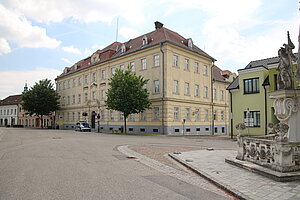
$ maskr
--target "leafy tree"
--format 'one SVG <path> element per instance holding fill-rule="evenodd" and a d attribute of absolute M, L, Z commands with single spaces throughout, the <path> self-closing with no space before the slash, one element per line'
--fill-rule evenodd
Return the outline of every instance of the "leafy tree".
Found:
<path fill-rule="evenodd" d="M 107 92 L 107 99 L 105 102 L 108 109 L 120 111 L 124 114 L 124 129 L 126 135 L 126 123 L 127 117 L 131 114 L 143 112 L 145 109 L 149 109 L 151 105 L 149 98 L 149 94 L 146 88 L 142 87 L 149 81 L 140 76 L 137 76 L 129 70 L 124 71 L 117 69 L 114 76 L 110 80 L 109 84 L 110 88 Z"/>
<path fill-rule="evenodd" d="M 53 85 L 50 80 L 47 79 L 41 80 L 37 83 L 27 91 L 23 92 L 22 97 L 22 101 L 23 101 L 22 105 L 24 110 L 27 110 L 30 114 L 31 115 L 35 114 L 36 115 L 41 119 L 41 126 L 43 129 L 43 116 L 45 115 L 49 115 L 50 113 L 59 109 L 59 97 L 58 93 L 54 90 Z"/>

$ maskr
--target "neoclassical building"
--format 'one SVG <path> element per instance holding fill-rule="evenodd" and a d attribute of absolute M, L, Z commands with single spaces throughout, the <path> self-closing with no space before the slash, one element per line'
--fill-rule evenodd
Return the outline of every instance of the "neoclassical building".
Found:
<path fill-rule="evenodd" d="M 90 56 L 64 69 L 63 73 L 56 78 L 57 90 L 61 97 L 61 109 L 57 113 L 56 122 L 63 128 L 74 128 L 75 123 L 80 120 L 87 120 L 94 128 L 97 124 L 96 115 L 100 114 L 100 127 L 102 131 L 112 131 L 119 130 L 123 124 L 123 117 L 121 113 L 111 110 L 107 110 L 104 102 L 109 80 L 114 74 L 116 69 L 128 69 L 149 80 L 147 86 L 152 104 L 152 109 L 147 110 L 142 113 L 130 115 L 128 119 L 128 132 L 156 133 L 165 134 L 228 134 L 228 95 L 225 88 L 229 85 L 231 73 L 214 67 L 214 58 L 196 46 L 190 38 L 186 39 L 177 33 L 164 27 L 162 23 L 155 21 L 155 30 L 123 43 L 115 42 L 101 50 L 98 50 Z"/>

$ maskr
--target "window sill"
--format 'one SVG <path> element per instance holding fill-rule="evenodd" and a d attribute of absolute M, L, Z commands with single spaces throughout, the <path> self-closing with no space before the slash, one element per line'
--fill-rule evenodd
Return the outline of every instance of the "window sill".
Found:
<path fill-rule="evenodd" d="M 260 92 L 247 93 L 244 92 L 243 94 L 245 95 L 252 94 L 259 94 Z"/>

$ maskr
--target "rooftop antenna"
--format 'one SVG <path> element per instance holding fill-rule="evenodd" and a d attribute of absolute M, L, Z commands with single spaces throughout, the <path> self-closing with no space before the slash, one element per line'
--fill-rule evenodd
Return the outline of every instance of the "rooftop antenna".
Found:
<path fill-rule="evenodd" d="M 117 16 L 117 21 L 116 34 L 116 43 L 118 40 L 118 21 L 119 21 Z"/>

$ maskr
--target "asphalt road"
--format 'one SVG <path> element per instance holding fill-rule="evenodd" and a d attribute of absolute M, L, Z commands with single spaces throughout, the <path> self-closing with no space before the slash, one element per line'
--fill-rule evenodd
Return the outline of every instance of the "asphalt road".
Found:
<path fill-rule="evenodd" d="M 117 150 L 117 146 L 124 145 L 164 144 L 198 146 L 218 148 L 235 148 L 235 144 L 230 141 L 197 139 L 178 137 L 154 136 L 130 136 L 105 134 L 97 135 L 77 133 L 72 131 L 28 129 L 8 128 L 0 128 L 0 199 L 7 200 L 26 199 L 30 200 L 41 199 L 73 199 L 71 200 L 82 199 L 86 200 L 93 199 L 128 199 L 132 200 L 159 199 L 224 199 L 224 197 L 166 175 L 156 170 L 137 162 L 133 159 L 129 159 Z"/>

